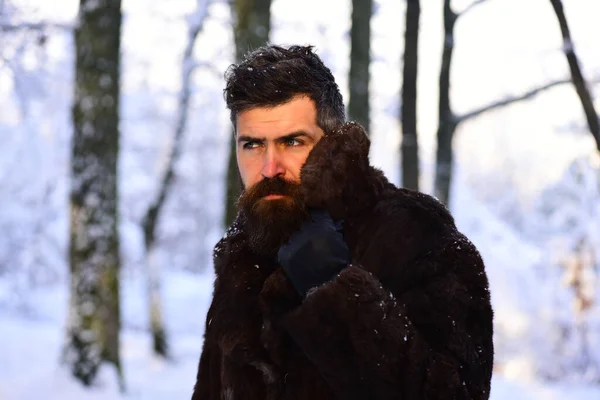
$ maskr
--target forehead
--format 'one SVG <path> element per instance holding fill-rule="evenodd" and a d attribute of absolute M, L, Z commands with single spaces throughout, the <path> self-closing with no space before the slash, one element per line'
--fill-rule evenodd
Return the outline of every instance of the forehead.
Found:
<path fill-rule="evenodd" d="M 239 113 L 236 118 L 236 130 L 239 135 L 254 135 L 267 136 L 285 134 L 300 130 L 305 131 L 310 134 L 317 134 L 319 130 L 317 123 L 317 114 L 315 104 L 308 96 L 296 97 L 286 103 L 272 107 L 256 107 Z"/>

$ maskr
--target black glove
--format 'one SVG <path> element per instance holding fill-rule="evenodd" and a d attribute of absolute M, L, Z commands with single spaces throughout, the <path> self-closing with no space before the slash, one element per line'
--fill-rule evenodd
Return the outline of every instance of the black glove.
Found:
<path fill-rule="evenodd" d="M 328 213 L 323 210 L 310 211 L 311 219 L 303 224 L 298 231 L 293 234 L 288 243 L 279 248 L 278 255 L 278 261 L 296 290 L 301 296 L 305 296 L 310 289 L 329 281 L 348 265 L 350 260 L 350 252 L 341 232 L 341 224 L 336 224 Z"/>

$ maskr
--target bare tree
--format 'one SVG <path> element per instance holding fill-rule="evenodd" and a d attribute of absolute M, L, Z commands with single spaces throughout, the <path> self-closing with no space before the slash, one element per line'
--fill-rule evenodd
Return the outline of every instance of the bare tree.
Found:
<path fill-rule="evenodd" d="M 76 61 L 76 75 L 73 111 L 72 173 L 70 202 L 71 206 L 70 243 L 69 255 L 71 274 L 70 308 L 67 331 L 67 340 L 64 357 L 74 376 L 86 385 L 93 384 L 101 363 L 109 363 L 116 367 L 123 388 L 119 347 L 120 314 L 119 293 L 119 271 L 120 267 L 118 221 L 117 165 L 119 142 L 119 98 L 120 62 L 121 0 L 80 0 L 79 23 L 75 33 Z"/>
<path fill-rule="evenodd" d="M 437 144 L 435 179 L 434 193 L 437 198 L 444 203 L 448 204 L 453 157 L 452 146 L 452 140 L 457 125 L 450 105 L 450 70 L 452 57 L 454 46 L 454 26 L 457 19 L 458 15 L 453 12 L 450 5 L 450 0 L 444 0 L 444 40 L 441 69 L 439 80 L 439 94 Z"/>
<path fill-rule="evenodd" d="M 349 98 L 348 109 L 349 119 L 359 122 L 369 134 L 370 120 L 369 83 L 370 78 L 369 74 L 370 58 L 370 39 L 371 35 L 370 22 L 372 14 L 372 0 L 352 0 L 351 31 L 351 46 L 349 80 L 349 90 L 350 94 Z"/>
<path fill-rule="evenodd" d="M 257 48 L 267 43 L 269 39 L 270 27 L 270 14 L 271 0 L 231 0 L 234 25 L 235 51 L 236 62 L 240 62 L 246 52 Z M 232 133 L 230 141 L 230 147 L 226 183 L 226 195 L 225 226 L 231 225 L 237 214 L 237 209 L 236 202 L 241 192 L 241 188 L 236 158 L 236 149 L 234 135 Z"/>
<path fill-rule="evenodd" d="M 156 196 L 151 202 L 142 220 L 142 226 L 144 234 L 145 254 L 145 262 L 147 269 L 150 322 L 153 341 L 153 349 L 159 355 L 168 356 L 168 344 L 166 330 L 162 310 L 162 303 L 160 289 L 160 267 L 155 256 L 156 248 L 156 230 L 159 217 L 170 189 L 172 186 L 175 173 L 175 166 L 181 154 L 182 143 L 188 120 L 189 103 L 192 92 L 192 74 L 196 66 L 193 55 L 193 51 L 196 40 L 202 29 L 210 0 L 198 0 L 196 10 L 188 16 L 188 37 L 182 60 L 181 83 L 181 89 L 178 101 L 178 111 L 172 146 L 164 173 Z"/>
<path fill-rule="evenodd" d="M 405 21 L 405 43 L 403 73 L 403 82 L 401 96 L 401 109 L 402 139 L 401 149 L 402 157 L 402 186 L 409 189 L 415 190 L 419 190 L 419 163 L 417 125 L 417 83 L 418 61 L 418 44 L 420 9 L 420 4 L 419 0 L 407 0 L 407 5 Z"/>
<path fill-rule="evenodd" d="M 572 42 L 569 26 L 564 11 L 563 5 L 561 0 L 550 0 L 558 20 L 563 38 L 563 49 L 567 59 L 571 74 L 573 84 L 579 97 L 585 114 L 589 129 L 596 143 L 596 147 L 600 152 L 600 125 L 598 115 L 594 107 L 593 101 L 587 86 L 585 79 L 581 70 L 579 61 L 575 51 L 573 41 Z"/>
<path fill-rule="evenodd" d="M 451 108 L 450 95 L 450 74 L 454 42 L 454 27 L 457 19 L 465 14 L 476 6 L 485 2 L 486 0 L 476 0 L 459 14 L 454 13 L 450 5 L 450 0 L 444 0 L 444 42 L 440 75 L 439 80 L 439 98 L 437 144 L 434 195 L 443 203 L 448 205 L 453 166 L 453 155 L 452 144 L 455 132 L 459 124 L 489 111 L 531 98 L 543 91 L 570 82 L 570 79 L 557 80 L 533 89 L 522 94 L 495 101 L 478 109 L 466 113 L 461 116 L 455 115 Z"/>

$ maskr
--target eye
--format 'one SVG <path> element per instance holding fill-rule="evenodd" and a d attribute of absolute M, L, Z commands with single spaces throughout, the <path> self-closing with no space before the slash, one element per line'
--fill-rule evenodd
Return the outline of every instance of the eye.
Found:
<path fill-rule="evenodd" d="M 300 140 L 296 138 L 289 138 L 284 141 L 284 145 L 290 147 L 295 147 L 300 146 L 304 143 Z"/>
<path fill-rule="evenodd" d="M 259 147 L 261 143 L 258 141 L 248 141 L 244 143 L 243 142 L 242 148 L 245 150 L 251 150 Z"/>

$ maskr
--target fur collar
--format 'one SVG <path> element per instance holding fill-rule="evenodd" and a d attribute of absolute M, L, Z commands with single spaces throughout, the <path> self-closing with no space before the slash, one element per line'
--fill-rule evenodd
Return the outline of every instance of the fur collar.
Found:
<path fill-rule="evenodd" d="M 369 157 L 370 141 L 362 126 L 357 123 L 349 122 L 324 137 L 314 147 L 301 171 L 301 188 L 308 206 L 318 208 L 324 208 L 336 219 L 342 219 L 355 216 L 363 210 L 371 207 L 386 189 L 395 188 L 387 180 L 381 171 L 369 166 Z"/>

